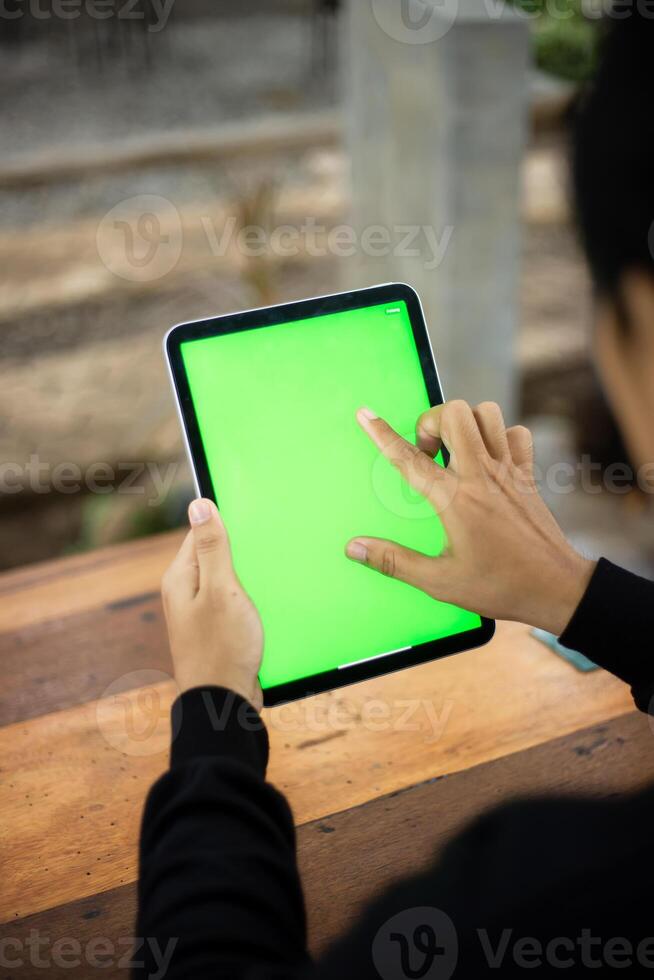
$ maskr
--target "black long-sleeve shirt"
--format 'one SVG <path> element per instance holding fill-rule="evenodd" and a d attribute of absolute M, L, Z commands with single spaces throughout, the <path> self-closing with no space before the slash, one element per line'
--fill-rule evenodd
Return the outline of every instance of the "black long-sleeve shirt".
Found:
<path fill-rule="evenodd" d="M 530 968 L 540 974 L 626 967 L 654 978 L 654 788 L 622 799 L 600 801 L 551 799 L 510 803 L 483 815 L 447 847 L 423 873 L 396 886 L 371 905 L 357 924 L 315 963 L 308 955 L 303 897 L 297 870 L 293 819 L 285 798 L 265 780 L 269 740 L 259 715 L 238 696 L 219 687 L 187 691 L 173 706 L 173 727 L 179 731 L 172 745 L 170 769 L 150 791 L 143 816 L 137 935 L 146 939 L 144 964 L 136 976 L 161 976 L 161 950 L 168 950 L 166 980 L 272 980 L 278 978 L 353 980 L 476 976 L 490 970 L 492 976 L 523 975 Z M 601 560 L 560 642 L 582 653 L 630 684 L 637 707 L 647 712 L 654 693 L 654 584 Z"/>

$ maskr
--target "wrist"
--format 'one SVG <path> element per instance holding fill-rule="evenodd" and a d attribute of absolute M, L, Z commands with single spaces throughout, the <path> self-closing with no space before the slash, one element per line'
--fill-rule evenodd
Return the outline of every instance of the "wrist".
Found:
<path fill-rule="evenodd" d="M 562 634 L 570 621 L 586 590 L 596 566 L 596 561 L 585 558 L 574 552 L 563 565 L 559 563 L 552 573 L 550 588 L 544 591 L 547 602 L 543 607 L 539 622 L 532 623 L 558 637 Z"/>
<path fill-rule="evenodd" d="M 197 688 L 217 687 L 231 691 L 253 706 L 259 712 L 263 705 L 263 698 L 258 679 L 247 677 L 236 669 L 232 671 L 201 671 L 196 670 L 186 671 L 178 666 L 176 670 L 176 680 L 180 695 Z"/>

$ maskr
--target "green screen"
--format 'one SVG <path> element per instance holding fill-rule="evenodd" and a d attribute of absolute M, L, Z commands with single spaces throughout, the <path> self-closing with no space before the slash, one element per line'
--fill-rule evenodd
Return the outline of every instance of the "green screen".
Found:
<path fill-rule="evenodd" d="M 181 343 L 181 351 L 216 498 L 229 533 L 236 570 L 260 612 L 266 635 L 260 681 L 265 689 L 480 626 L 480 616 L 434 600 L 403 583 L 382 576 L 345 558 L 344 546 L 355 534 L 389 538 L 436 556 L 444 545 L 443 527 L 428 504 L 408 488 L 395 469 L 379 453 L 355 421 L 356 409 L 367 405 L 408 438 L 413 438 L 416 417 L 430 405 L 405 302 L 397 302 Z"/>

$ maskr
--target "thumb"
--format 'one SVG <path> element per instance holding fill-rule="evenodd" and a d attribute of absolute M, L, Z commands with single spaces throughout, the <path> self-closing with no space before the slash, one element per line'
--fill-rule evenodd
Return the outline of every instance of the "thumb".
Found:
<path fill-rule="evenodd" d="M 357 538 L 351 540 L 346 547 L 346 553 L 348 557 L 380 572 L 386 576 L 400 580 L 431 594 L 433 586 L 435 560 L 422 553 L 388 540 L 373 538 Z"/>
<path fill-rule="evenodd" d="M 227 534 L 216 505 L 208 499 L 202 498 L 194 500 L 190 505 L 188 513 L 192 529 L 193 538 L 200 574 L 200 589 L 205 584 L 207 579 L 216 574 L 220 574 L 231 568 L 231 554 Z"/>

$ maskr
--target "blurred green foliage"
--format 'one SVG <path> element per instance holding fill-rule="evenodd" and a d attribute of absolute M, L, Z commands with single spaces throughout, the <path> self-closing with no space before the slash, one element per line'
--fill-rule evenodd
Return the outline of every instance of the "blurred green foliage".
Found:
<path fill-rule="evenodd" d="M 590 5 L 579 0 L 512 0 L 513 5 L 524 11 L 532 25 L 535 50 L 535 61 L 539 68 L 546 72 L 573 82 L 582 82 L 592 77 L 595 69 L 601 25 L 599 14 L 601 7 L 598 0 L 594 0 Z"/>

